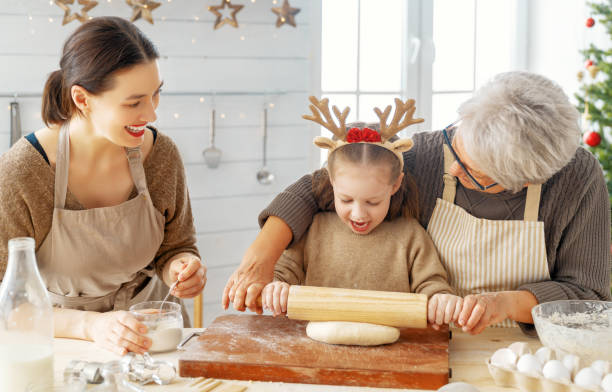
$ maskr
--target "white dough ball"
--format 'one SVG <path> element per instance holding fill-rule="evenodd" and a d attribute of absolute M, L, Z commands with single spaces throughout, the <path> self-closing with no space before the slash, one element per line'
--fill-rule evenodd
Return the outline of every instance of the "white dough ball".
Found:
<path fill-rule="evenodd" d="M 542 372 L 544 377 L 554 381 L 565 382 L 569 383 L 571 380 L 571 375 L 568 369 L 564 366 L 562 362 L 558 360 L 548 360 L 544 366 Z"/>
<path fill-rule="evenodd" d="M 366 323 L 335 321 L 327 321 L 319 322 L 311 321 L 307 324 L 306 331 L 307 336 L 314 340 L 330 344 L 372 346 L 392 343 L 398 340 L 400 333 L 399 329 L 394 327 Z"/>
<path fill-rule="evenodd" d="M 532 354 L 523 354 L 519 359 L 517 363 L 517 369 L 519 372 L 534 376 L 540 376 L 542 373 L 542 364 L 536 356 Z"/>
<path fill-rule="evenodd" d="M 462 382 L 455 382 L 444 385 L 436 391 L 438 392 L 480 392 L 480 390 L 474 386 L 468 383 Z"/>
<path fill-rule="evenodd" d="M 527 343 L 523 342 L 514 342 L 507 347 L 514 352 L 517 356 L 518 357 L 522 356 L 524 354 L 531 353 L 531 352 Z"/>
<path fill-rule="evenodd" d="M 589 367 L 587 367 L 580 370 L 575 376 L 574 383 L 579 386 L 587 388 L 597 388 L 602 380 L 602 376 L 595 370 Z"/>
<path fill-rule="evenodd" d="M 554 351 L 548 347 L 544 346 L 537 350 L 535 354 L 542 364 L 544 364 L 548 361 L 554 359 Z"/>
<path fill-rule="evenodd" d="M 497 350 L 492 356 L 490 362 L 495 366 L 511 369 L 515 369 L 517 359 L 517 355 L 513 351 L 508 348 L 503 348 Z"/>
<path fill-rule="evenodd" d="M 590 367 L 598 372 L 603 376 L 610 372 L 612 372 L 611 364 L 607 361 L 603 360 L 595 360 L 590 366 Z"/>
<path fill-rule="evenodd" d="M 608 373 L 603 379 L 601 383 L 601 387 L 604 391 L 605 392 L 612 392 L 612 373 Z"/>

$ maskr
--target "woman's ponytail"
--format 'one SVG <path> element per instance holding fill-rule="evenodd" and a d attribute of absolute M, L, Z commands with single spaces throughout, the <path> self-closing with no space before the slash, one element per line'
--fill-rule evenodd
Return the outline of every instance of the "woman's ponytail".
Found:
<path fill-rule="evenodd" d="M 62 70 L 58 69 L 50 74 L 45 84 L 42 99 L 42 120 L 47 126 L 54 125 L 60 125 L 71 118 L 72 112 L 70 93 L 65 87 Z"/>

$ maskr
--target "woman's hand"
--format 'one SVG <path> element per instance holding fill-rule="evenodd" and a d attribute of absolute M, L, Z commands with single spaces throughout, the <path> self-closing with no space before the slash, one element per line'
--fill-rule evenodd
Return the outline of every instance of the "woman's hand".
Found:
<path fill-rule="evenodd" d="M 193 298 L 200 294 L 204 288 L 207 280 L 206 275 L 206 268 L 197 256 L 190 254 L 183 254 L 178 257 L 176 257 L 169 262 L 169 266 L 167 274 L 169 280 L 165 282 L 170 286 L 178 280 L 179 282 L 173 289 L 171 294 L 180 298 Z"/>
<path fill-rule="evenodd" d="M 287 313 L 287 306 L 290 286 L 287 282 L 274 281 L 265 286 L 262 292 L 262 308 L 268 310 L 272 311 L 274 316 Z"/>
<path fill-rule="evenodd" d="M 463 298 L 450 294 L 435 294 L 428 300 L 428 321 L 435 330 L 439 330 L 442 325 L 451 323 L 452 322 L 457 323 L 463 304 Z"/>
<path fill-rule="evenodd" d="M 461 326 L 463 331 L 474 335 L 482 332 L 486 327 L 503 321 L 510 316 L 512 310 L 509 305 L 507 294 L 509 292 L 487 292 L 474 295 L 469 295 L 464 298 L 462 310 L 459 316 L 458 325 Z"/>
<path fill-rule="evenodd" d="M 147 332 L 147 327 L 141 323 L 127 311 L 114 311 L 105 313 L 88 312 L 86 322 L 87 339 L 94 341 L 99 346 L 119 355 L 124 355 L 128 352 L 133 352 L 141 354 L 145 353 L 152 344 L 151 339 L 143 335 Z"/>

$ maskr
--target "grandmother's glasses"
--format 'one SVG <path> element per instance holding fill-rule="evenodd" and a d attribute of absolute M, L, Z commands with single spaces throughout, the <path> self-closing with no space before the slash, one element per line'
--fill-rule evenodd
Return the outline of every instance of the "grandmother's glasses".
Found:
<path fill-rule="evenodd" d="M 448 136 L 447 130 L 452 127 L 456 125 L 457 121 L 452 123 L 442 130 L 442 132 L 444 137 L 444 141 L 450 150 L 458 164 L 476 187 L 482 191 L 487 190 L 497 185 L 497 181 L 491 184 L 486 186 L 484 186 L 477 181 L 468 170 L 461 160 L 456 152 L 453 147 Z"/>

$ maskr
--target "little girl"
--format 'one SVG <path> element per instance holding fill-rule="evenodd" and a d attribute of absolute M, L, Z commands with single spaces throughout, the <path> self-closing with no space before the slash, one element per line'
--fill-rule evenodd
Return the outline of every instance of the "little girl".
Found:
<path fill-rule="evenodd" d="M 383 112 L 374 109 L 380 119 L 380 132 L 367 128 L 352 128 L 346 131 L 344 121 L 349 112 L 348 107 L 341 113 L 334 105 L 333 109 L 341 125 L 336 126 L 329 112 L 327 99 L 320 101 L 310 97 L 313 116 L 303 116 L 322 125 L 334 133 L 334 140 L 322 137 L 315 138 L 315 145 L 329 150 L 327 169 L 323 174 L 313 178 L 313 189 L 322 204 L 321 208 L 335 206 L 335 212 L 323 212 L 316 215 L 306 235 L 285 251 L 275 266 L 274 281 L 266 286 L 262 293 L 262 306 L 277 315 L 286 312 L 290 285 L 301 285 L 387 291 L 424 293 L 428 296 L 428 319 L 435 327 L 457 321 L 462 305 L 462 298 L 455 296 L 433 242 L 416 218 L 418 211 L 416 186 L 411 177 L 404 175 L 402 153 L 412 148 L 412 139 L 391 140 L 397 132 L 412 124 L 424 121 L 412 118 L 415 110 L 413 99 L 406 102 L 396 99 L 396 111 L 391 125 L 386 122 L 391 106 Z"/>

